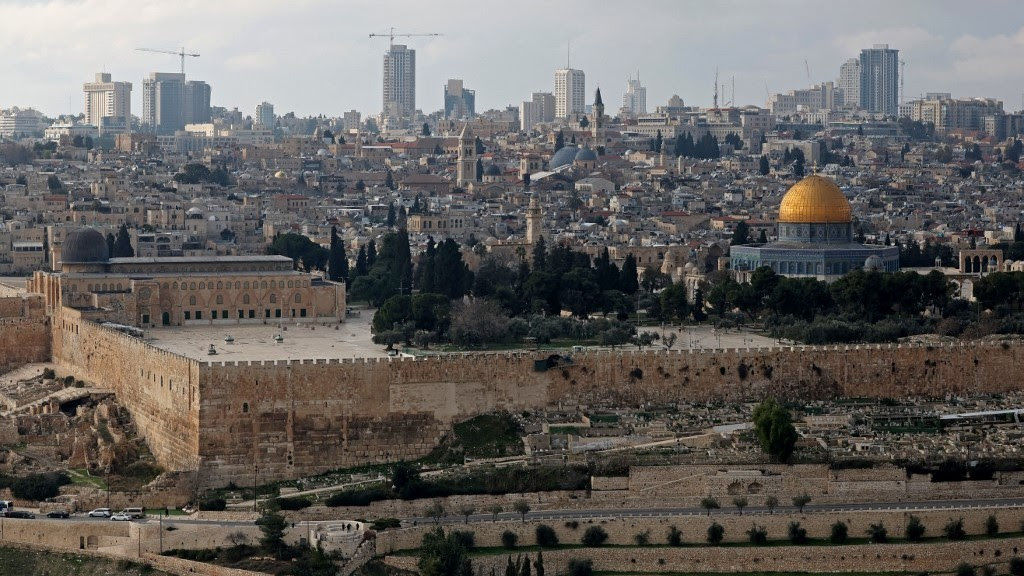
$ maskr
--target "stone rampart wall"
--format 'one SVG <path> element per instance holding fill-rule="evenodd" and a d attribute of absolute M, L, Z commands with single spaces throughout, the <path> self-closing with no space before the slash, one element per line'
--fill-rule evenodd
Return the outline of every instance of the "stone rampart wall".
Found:
<path fill-rule="evenodd" d="M 15 369 L 24 364 L 49 361 L 51 353 L 51 341 L 49 321 L 44 312 L 42 298 L 36 297 L 11 296 L 13 297 L 0 297 L 0 373 Z"/>
<path fill-rule="evenodd" d="M 53 360 L 63 370 L 77 377 L 114 390 L 120 404 L 128 408 L 139 431 L 160 463 L 171 470 L 196 470 L 199 464 L 199 366 L 195 361 L 154 347 L 139 339 L 84 319 L 68 308 L 52 319 Z"/>

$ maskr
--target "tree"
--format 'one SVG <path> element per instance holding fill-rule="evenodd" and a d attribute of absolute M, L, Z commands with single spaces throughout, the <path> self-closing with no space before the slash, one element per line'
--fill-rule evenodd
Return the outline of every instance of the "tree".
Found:
<path fill-rule="evenodd" d="M 798 508 L 800 513 L 802 514 L 806 505 L 812 500 L 811 496 L 804 492 L 803 494 L 793 497 L 792 501 L 793 505 Z"/>
<path fill-rule="evenodd" d="M 525 516 L 529 513 L 531 509 L 529 503 L 525 499 L 521 499 L 516 501 L 513 505 L 513 510 L 518 513 L 521 514 L 522 522 L 525 523 Z"/>
<path fill-rule="evenodd" d="M 770 172 L 770 165 L 768 159 L 766 155 L 761 155 L 759 162 L 759 174 L 764 175 L 768 175 Z"/>
<path fill-rule="evenodd" d="M 888 543 L 887 530 L 882 522 L 879 523 L 870 525 L 866 532 L 869 538 L 872 543 Z"/>
<path fill-rule="evenodd" d="M 349 264 L 345 249 L 344 244 L 338 235 L 336 226 L 332 226 L 331 230 L 329 254 L 328 259 L 328 269 L 329 279 L 336 282 L 347 282 L 349 271 Z"/>
<path fill-rule="evenodd" d="M 390 169 L 386 171 L 385 180 L 385 186 L 391 190 L 395 190 L 397 188 L 394 179 L 393 173 Z"/>
<path fill-rule="evenodd" d="M 539 524 L 535 530 L 535 540 L 538 546 L 547 547 L 553 547 L 558 545 L 558 538 L 556 533 L 552 527 L 545 524 Z"/>
<path fill-rule="evenodd" d="M 962 562 L 957 565 L 955 572 L 954 571 L 955 576 L 976 576 L 976 570 L 974 566 L 966 562 Z"/>
<path fill-rule="evenodd" d="M 419 573 L 425 576 L 473 576 L 473 569 L 464 538 L 458 533 L 453 531 L 446 534 L 439 526 L 423 536 L 418 563 Z"/>
<path fill-rule="evenodd" d="M 912 515 L 908 518 L 905 530 L 905 536 L 907 540 L 912 542 L 921 540 L 926 530 L 926 528 L 922 521 L 916 516 Z"/>
<path fill-rule="evenodd" d="M 1024 558 L 1019 557 L 1015 557 L 1010 559 L 1009 566 L 1009 573 L 1013 576 L 1024 576 Z"/>
<path fill-rule="evenodd" d="M 365 245 L 360 247 L 359 251 L 357 254 L 355 272 L 355 277 L 364 276 L 368 273 L 366 248 Z"/>
<path fill-rule="evenodd" d="M 488 512 L 492 513 L 492 522 L 496 522 L 498 516 L 503 510 L 502 505 L 498 504 L 493 504 L 488 508 Z"/>
<path fill-rule="evenodd" d="M 671 546 L 681 546 L 683 540 L 682 536 L 682 532 L 674 525 L 670 525 L 667 533 L 666 538 L 667 543 Z"/>
<path fill-rule="evenodd" d="M 848 538 L 848 527 L 846 523 L 842 521 L 836 521 L 831 527 L 830 542 L 834 544 L 842 544 L 846 542 Z"/>
<path fill-rule="evenodd" d="M 17 185 L 26 186 L 28 185 L 28 180 L 26 176 L 24 175 L 20 175 L 16 178 L 15 182 Z"/>
<path fill-rule="evenodd" d="M 271 553 L 276 557 L 280 557 L 280 554 L 285 545 L 283 538 L 287 523 L 283 515 L 273 509 L 267 509 L 257 522 L 261 533 L 260 544 L 264 552 Z"/>
<path fill-rule="evenodd" d="M 767 543 L 767 529 L 763 526 L 758 526 L 755 522 L 747 532 L 749 540 L 752 544 L 759 545 L 763 545 Z"/>
<path fill-rule="evenodd" d="M 565 141 L 563 132 L 559 131 L 556 135 L 554 147 L 555 153 L 565 146 Z"/>
<path fill-rule="evenodd" d="M 700 507 L 705 509 L 707 511 L 707 515 L 710 516 L 713 509 L 719 509 L 720 505 L 718 500 L 711 496 L 707 496 L 702 498 L 700 502 Z"/>
<path fill-rule="evenodd" d="M 108 251 L 108 255 L 112 255 L 114 252 L 114 245 L 116 240 L 113 234 L 108 232 L 105 237 L 105 241 L 107 245 Z"/>
<path fill-rule="evenodd" d="M 734 246 L 748 244 L 750 241 L 749 235 L 750 233 L 748 224 L 744 221 L 740 221 L 735 228 L 730 245 Z"/>
<path fill-rule="evenodd" d="M 134 249 L 132 248 L 131 241 L 126 225 L 122 224 L 119 228 L 111 253 L 111 257 L 118 258 L 129 258 L 134 257 Z"/>
<path fill-rule="evenodd" d="M 608 535 L 606 531 L 600 526 L 595 525 L 587 528 L 583 535 L 581 541 L 585 546 L 596 547 L 603 545 L 607 541 Z"/>
<path fill-rule="evenodd" d="M 707 529 L 706 540 L 710 545 L 717 545 L 721 543 L 724 538 L 724 527 L 714 521 Z"/>
<path fill-rule="evenodd" d="M 654 142 L 654 153 L 661 153 L 662 149 L 663 141 L 663 136 L 660 129 L 656 131 L 656 136 Z"/>
<path fill-rule="evenodd" d="M 481 155 L 485 153 L 486 149 L 480 137 L 478 136 L 474 139 L 475 152 L 477 155 Z"/>
<path fill-rule="evenodd" d="M 567 570 L 568 568 L 568 576 L 593 576 L 593 562 L 589 559 L 581 559 L 573 558 L 568 561 Z"/>
<path fill-rule="evenodd" d="M 63 190 L 63 184 L 59 178 L 56 174 L 52 174 L 47 177 L 47 187 L 49 191 L 53 192 L 57 192 Z"/>
<path fill-rule="evenodd" d="M 502 532 L 501 538 L 502 546 L 507 549 L 512 549 L 516 548 L 518 542 L 518 538 L 517 534 L 509 530 L 506 530 Z"/>
<path fill-rule="evenodd" d="M 620 291 L 628 295 L 633 295 L 638 291 L 639 287 L 638 271 L 635 256 L 632 254 L 628 254 L 625 259 L 620 273 L 619 286 Z"/>
<path fill-rule="evenodd" d="M 787 531 L 789 540 L 795 545 L 801 545 L 807 543 L 807 534 L 806 529 L 802 527 L 800 523 L 796 521 L 793 521 L 789 523 Z"/>
<path fill-rule="evenodd" d="M 779 501 L 777 497 L 773 495 L 768 495 L 765 500 L 765 506 L 768 510 L 769 514 L 773 514 L 775 509 L 778 505 Z"/>
<path fill-rule="evenodd" d="M 761 229 L 759 234 L 758 241 L 759 244 L 767 244 L 769 240 L 768 239 L 765 229 Z"/>
<path fill-rule="evenodd" d="M 269 254 L 286 256 L 293 259 L 293 266 L 297 269 L 301 268 L 307 272 L 317 269 L 322 270 L 328 263 L 330 251 L 315 243 L 304 235 L 293 233 L 287 233 L 275 237 L 268 249 Z"/>
<path fill-rule="evenodd" d="M 536 576 L 545 576 L 545 571 L 542 553 L 542 551 L 538 551 L 537 559 L 533 562 L 534 569 Z"/>
<path fill-rule="evenodd" d="M 763 451 L 779 462 L 787 462 L 792 455 L 798 436 L 788 411 L 782 407 L 773 399 L 765 399 L 755 409 L 753 415 L 755 432 Z"/>
<path fill-rule="evenodd" d="M 737 509 L 742 517 L 743 514 L 743 509 L 748 506 L 748 501 L 746 497 L 742 496 L 737 496 L 732 499 L 733 504 Z"/>
<path fill-rule="evenodd" d="M 424 510 L 424 515 L 434 519 L 435 524 L 439 523 L 440 519 L 446 515 L 446 511 L 444 505 L 439 501 L 435 501 Z"/>
<path fill-rule="evenodd" d="M 985 529 L 986 535 L 991 536 L 996 536 L 999 532 L 999 524 L 997 519 L 994 514 L 990 514 L 986 519 L 985 525 Z"/>
<path fill-rule="evenodd" d="M 425 137 L 429 137 L 431 135 L 431 131 L 430 127 L 428 123 L 424 122 L 422 126 L 421 133 L 421 135 Z"/>
<path fill-rule="evenodd" d="M 962 540 L 966 538 L 966 532 L 964 528 L 964 522 L 962 517 L 955 520 L 951 518 L 944 527 L 943 532 L 946 538 L 950 540 Z"/>

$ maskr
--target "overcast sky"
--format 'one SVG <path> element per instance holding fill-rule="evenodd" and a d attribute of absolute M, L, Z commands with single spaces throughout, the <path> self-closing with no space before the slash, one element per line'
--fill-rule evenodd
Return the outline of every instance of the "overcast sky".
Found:
<path fill-rule="evenodd" d="M 805 58 L 813 82 L 836 80 L 840 64 L 876 43 L 889 43 L 905 62 L 905 98 L 931 91 L 952 92 L 954 96 L 985 96 L 1003 99 L 1006 110 L 1020 110 L 1024 91 L 1024 3 L 1019 0 L 930 1 L 866 0 L 851 2 L 785 0 L 703 1 L 518 0 L 510 2 L 447 0 L 177 0 L 99 0 L 39 2 L 0 0 L 0 108 L 33 106 L 50 115 L 83 111 L 81 85 L 102 70 L 133 84 L 133 114 L 141 114 L 142 79 L 152 71 L 178 72 L 179 57 L 135 51 L 138 47 L 173 49 L 183 46 L 202 56 L 186 60 L 187 77 L 211 83 L 213 105 L 236 107 L 251 115 L 257 102 L 273 102 L 276 113 L 339 115 L 350 108 L 373 114 L 381 110 L 382 57 L 389 39 L 367 37 L 372 32 L 442 33 L 441 37 L 398 39 L 417 50 L 417 107 L 428 113 L 441 108 L 446 78 L 462 78 L 476 93 L 478 111 L 518 104 L 535 91 L 553 91 L 553 70 L 566 64 L 566 48 L 571 42 L 572 66 L 585 71 L 589 104 L 595 87 L 600 86 L 609 112 L 617 111 L 627 79 L 638 72 L 647 90 L 650 111 L 676 93 L 689 105 L 711 105 L 716 67 L 726 89 L 721 102 L 730 100 L 734 78 L 736 103 L 765 105 L 767 87 L 772 93 L 808 86 Z"/>

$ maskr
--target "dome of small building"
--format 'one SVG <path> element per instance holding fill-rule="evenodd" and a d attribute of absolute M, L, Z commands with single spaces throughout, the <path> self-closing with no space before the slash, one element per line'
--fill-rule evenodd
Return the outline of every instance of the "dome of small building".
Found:
<path fill-rule="evenodd" d="M 884 264 L 882 259 L 877 255 L 871 255 L 865 260 L 864 269 L 870 271 L 879 271 L 884 268 Z"/>
<path fill-rule="evenodd" d="M 325 157 L 329 155 L 329 154 L 328 150 L 324 148 L 321 148 L 317 151 L 316 155 L 319 157 Z"/>
<path fill-rule="evenodd" d="M 278 179 L 283 179 L 287 178 L 287 174 L 282 170 L 280 170 L 274 174 L 274 177 Z"/>
<path fill-rule="evenodd" d="M 484 172 L 484 176 L 500 176 L 502 172 L 500 168 L 496 164 L 492 163 L 487 166 Z"/>
<path fill-rule="evenodd" d="M 556 152 L 549 163 L 549 169 L 553 170 L 562 166 L 570 164 L 573 162 L 579 150 L 576 145 L 567 145 Z"/>
<path fill-rule="evenodd" d="M 76 263 L 103 263 L 109 261 L 109 252 L 105 237 L 97 230 L 90 228 L 83 228 L 68 234 L 61 247 L 61 260 L 63 264 Z"/>
<path fill-rule="evenodd" d="M 574 159 L 575 162 L 593 161 L 597 161 L 597 156 L 595 152 L 587 146 L 585 146 L 577 152 Z"/>
<path fill-rule="evenodd" d="M 849 202 L 835 183 L 830 179 L 816 175 L 811 175 L 798 182 L 787 191 L 781 203 L 778 221 L 789 223 L 839 223 L 852 221 L 852 210 Z"/>

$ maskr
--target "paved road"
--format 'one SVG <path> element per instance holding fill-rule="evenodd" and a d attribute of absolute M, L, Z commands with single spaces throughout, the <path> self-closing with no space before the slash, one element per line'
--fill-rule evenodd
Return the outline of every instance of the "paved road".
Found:
<path fill-rule="evenodd" d="M 804 514 L 858 511 L 900 511 L 957 510 L 995 508 L 1024 507 L 1024 498 L 1003 499 L 971 499 L 936 501 L 881 502 L 848 504 L 809 504 L 804 507 Z M 708 513 L 702 508 L 691 507 L 687 508 L 619 508 L 540 510 L 527 513 L 526 520 L 563 520 L 620 517 L 658 517 L 703 516 Z M 252 521 L 231 521 L 201 520 L 185 516 L 170 516 L 163 519 L 165 523 L 192 525 L 250 526 Z M 82 514 L 66 519 L 47 519 L 53 522 L 110 522 L 109 519 L 90 518 Z M 493 516 L 489 513 L 471 514 L 469 523 L 492 522 Z M 749 507 L 744 509 L 743 514 L 753 516 L 770 514 L 766 507 Z M 725 507 L 712 512 L 712 516 L 731 515 L 740 515 L 734 507 Z M 452 515 L 441 518 L 439 523 L 456 524 L 465 522 L 465 517 Z M 420 516 L 403 518 L 406 523 L 433 523 L 434 518 Z M 504 512 L 497 515 L 500 520 L 521 520 L 520 514 L 513 512 Z M 795 513 L 798 509 L 793 506 L 778 506 L 774 511 L 779 514 Z M 135 522 L 154 523 L 159 522 L 158 517 L 150 517 Z M 6 519 L 7 522 L 17 522 L 19 519 Z M 338 518 L 334 522 L 346 519 Z"/>

